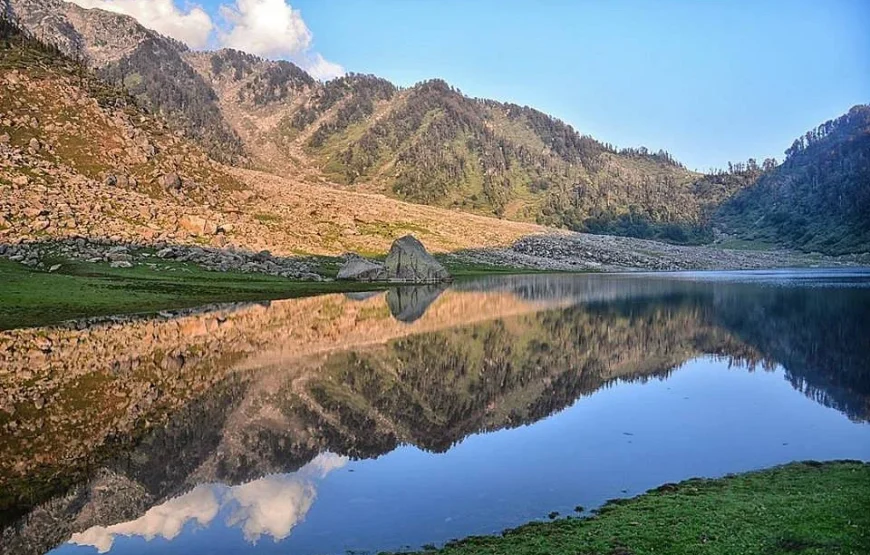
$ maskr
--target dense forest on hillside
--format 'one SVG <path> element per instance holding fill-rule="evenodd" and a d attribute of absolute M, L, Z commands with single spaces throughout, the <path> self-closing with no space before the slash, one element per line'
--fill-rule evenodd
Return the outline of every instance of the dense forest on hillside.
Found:
<path fill-rule="evenodd" d="M 320 94 L 289 119 L 290 138 L 311 126 L 316 126 L 304 146 L 332 181 L 379 190 L 406 200 L 585 231 L 618 233 L 663 238 L 680 242 L 698 242 L 709 238 L 708 218 L 714 204 L 733 191 L 720 187 L 697 187 L 694 183 L 698 176 L 688 171 L 665 151 L 651 152 L 644 148 L 619 150 L 578 132 L 564 122 L 533 109 L 489 100 L 470 98 L 441 80 L 430 80 L 401 91 L 372 76 L 351 76 L 325 84 Z"/>
<path fill-rule="evenodd" d="M 781 165 L 764 173 L 749 187 L 724 204 L 716 215 L 716 223 L 726 231 L 742 239 L 785 245 L 802 250 L 838 254 L 870 251 L 870 106 L 860 104 L 839 118 L 826 122 L 797 139 L 786 152 L 786 159 Z"/>

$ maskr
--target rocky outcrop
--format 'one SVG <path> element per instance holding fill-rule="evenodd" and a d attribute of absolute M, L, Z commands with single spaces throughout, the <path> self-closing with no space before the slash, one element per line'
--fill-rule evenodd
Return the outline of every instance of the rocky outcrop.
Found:
<path fill-rule="evenodd" d="M 385 279 L 385 270 L 384 265 L 368 260 L 357 255 L 349 255 L 337 274 L 337 279 L 341 280 L 364 281 L 381 281 Z"/>
<path fill-rule="evenodd" d="M 112 242 L 80 238 L 49 242 L 26 242 L 8 245 L 0 243 L 0 256 L 39 270 L 58 271 L 63 264 L 50 264 L 55 259 L 94 263 L 108 263 L 114 267 L 129 268 L 135 266 L 148 268 L 155 273 L 178 271 L 174 263 L 191 263 L 209 271 L 251 273 L 259 273 L 288 278 L 319 281 L 323 279 L 317 272 L 312 260 L 303 258 L 274 256 L 268 251 L 254 252 L 234 247 L 222 249 L 202 246 L 177 245 L 155 242 L 147 246 L 118 244 Z"/>
<path fill-rule="evenodd" d="M 362 258 L 356 255 L 351 255 L 340 269 L 338 275 L 338 279 L 358 281 L 383 281 L 409 283 L 434 283 L 450 281 L 451 276 L 445 267 L 426 251 L 422 243 L 411 235 L 407 235 L 394 241 L 384 264 Z"/>
<path fill-rule="evenodd" d="M 448 281 L 452 279 L 446 268 L 431 255 L 427 251 L 421 242 L 411 235 L 407 235 L 396 240 L 391 247 L 385 262 L 386 277 L 390 281 L 421 283 L 430 283 Z"/>

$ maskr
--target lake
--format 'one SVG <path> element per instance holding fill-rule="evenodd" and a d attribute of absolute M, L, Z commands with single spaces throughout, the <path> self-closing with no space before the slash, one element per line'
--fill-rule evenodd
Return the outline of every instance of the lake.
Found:
<path fill-rule="evenodd" d="M 308 555 L 418 548 L 473 534 L 493 533 L 550 515 L 585 514 L 612 498 L 633 496 L 665 483 L 697 476 L 714 477 L 799 460 L 870 459 L 870 270 L 805 270 L 795 271 L 601 275 L 540 275 L 493 277 L 460 282 L 446 289 L 432 286 L 201 308 L 149 316 L 120 317 L 0 332 L 0 500 L 3 553 L 274 553 Z"/>

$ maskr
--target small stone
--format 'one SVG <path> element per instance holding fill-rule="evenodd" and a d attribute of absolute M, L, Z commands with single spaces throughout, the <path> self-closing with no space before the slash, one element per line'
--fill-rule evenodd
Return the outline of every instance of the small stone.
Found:
<path fill-rule="evenodd" d="M 128 261 L 116 261 L 110 263 L 110 267 L 113 268 L 129 268 L 134 267 L 132 263 Z"/>
<path fill-rule="evenodd" d="M 62 264 L 55 264 L 50 267 L 48 271 L 51 273 L 55 272 L 61 268 L 62 266 Z"/>
<path fill-rule="evenodd" d="M 162 178 L 162 183 L 164 188 L 171 191 L 181 191 L 183 183 L 181 179 L 177 173 L 171 172 L 172 173 L 165 174 Z"/>

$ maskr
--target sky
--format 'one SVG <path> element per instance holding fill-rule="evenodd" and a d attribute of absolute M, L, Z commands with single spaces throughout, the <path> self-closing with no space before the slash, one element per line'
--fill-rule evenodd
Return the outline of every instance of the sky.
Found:
<path fill-rule="evenodd" d="M 150 26 L 198 48 L 230 46 L 267 57 L 290 59 L 320 79 L 329 79 L 347 71 L 376 74 L 404 87 L 429 78 L 442 78 L 466 94 L 529 105 L 564 120 L 580 132 L 620 147 L 644 145 L 653 150 L 665 149 L 690 168 L 704 171 L 751 158 L 779 158 L 797 136 L 857 104 L 870 102 L 870 0 L 703 0 L 540 0 L 214 0 L 72 0 L 77 3 L 129 12 Z"/>

